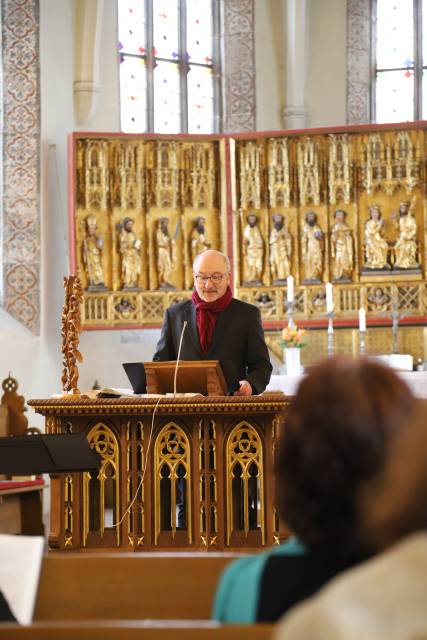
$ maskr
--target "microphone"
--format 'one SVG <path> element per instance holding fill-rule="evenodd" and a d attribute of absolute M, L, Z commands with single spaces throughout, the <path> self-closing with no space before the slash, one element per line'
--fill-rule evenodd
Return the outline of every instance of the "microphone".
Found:
<path fill-rule="evenodd" d="M 185 320 L 183 324 L 183 327 L 180 336 L 178 351 L 175 368 L 174 375 L 174 390 L 173 394 L 175 398 L 176 397 L 176 393 L 177 377 L 179 362 L 181 351 L 183 338 L 185 330 L 187 325 L 187 321 Z"/>

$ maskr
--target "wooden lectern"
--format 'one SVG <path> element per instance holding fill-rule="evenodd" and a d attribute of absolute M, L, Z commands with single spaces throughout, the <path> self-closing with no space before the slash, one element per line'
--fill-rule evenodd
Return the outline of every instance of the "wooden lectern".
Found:
<path fill-rule="evenodd" d="M 223 396 L 228 395 L 227 390 L 228 388 L 219 360 L 186 361 L 181 360 L 178 365 L 176 389 L 177 394 L 186 393 L 198 393 L 205 396 Z M 143 363 L 146 372 L 147 388 L 147 393 L 159 394 L 174 393 L 174 381 L 176 366 L 176 361 L 152 361 Z"/>
<path fill-rule="evenodd" d="M 91 447 L 101 455 L 102 463 L 98 473 L 66 473 L 51 475 L 51 524 L 49 547 L 64 550 L 118 549 L 123 551 L 208 550 L 254 549 L 278 543 L 286 534 L 278 518 L 274 456 L 289 401 L 281 392 L 254 396 L 143 397 L 93 399 L 82 397 L 33 400 L 28 403 L 46 418 L 46 433 L 84 433 Z M 155 363 L 159 372 L 169 363 Z M 194 375 L 194 367 L 188 369 Z"/>

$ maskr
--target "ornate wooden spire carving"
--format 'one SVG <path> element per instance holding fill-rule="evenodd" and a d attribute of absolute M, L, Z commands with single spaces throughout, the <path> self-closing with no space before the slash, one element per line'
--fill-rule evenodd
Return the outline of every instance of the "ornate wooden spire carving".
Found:
<path fill-rule="evenodd" d="M 63 363 L 62 384 L 64 393 L 71 393 L 75 395 L 81 395 L 77 385 L 79 376 L 77 362 L 82 362 L 83 358 L 78 348 L 79 340 L 79 334 L 81 331 L 81 313 L 80 308 L 83 298 L 83 292 L 80 280 L 77 275 L 72 275 L 68 277 L 64 277 L 64 285 L 65 297 L 62 315 L 62 347 Z"/>

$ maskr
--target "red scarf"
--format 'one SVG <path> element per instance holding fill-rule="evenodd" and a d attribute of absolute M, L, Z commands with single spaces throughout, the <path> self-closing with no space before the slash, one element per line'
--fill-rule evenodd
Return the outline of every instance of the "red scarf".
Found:
<path fill-rule="evenodd" d="M 201 299 L 196 290 L 193 291 L 192 297 L 192 301 L 196 308 L 196 322 L 199 334 L 200 343 L 202 350 L 206 353 L 208 352 L 211 344 L 216 323 L 218 318 L 218 314 L 226 309 L 230 304 L 232 297 L 231 289 L 228 287 L 223 296 L 212 302 L 207 302 Z"/>

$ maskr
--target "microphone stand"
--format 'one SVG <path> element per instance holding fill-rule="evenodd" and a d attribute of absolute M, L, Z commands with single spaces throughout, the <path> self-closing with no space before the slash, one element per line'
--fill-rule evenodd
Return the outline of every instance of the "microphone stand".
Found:
<path fill-rule="evenodd" d="M 177 378 L 178 368 L 181 351 L 184 333 L 187 325 L 187 321 L 185 320 L 183 324 L 183 327 L 181 332 L 178 350 L 174 374 L 174 390 L 173 394 L 175 398 L 177 394 Z"/>

